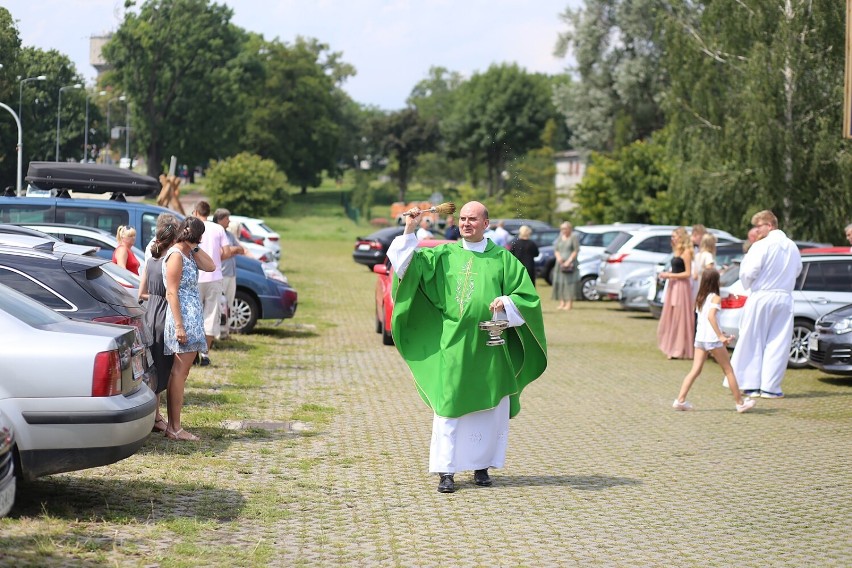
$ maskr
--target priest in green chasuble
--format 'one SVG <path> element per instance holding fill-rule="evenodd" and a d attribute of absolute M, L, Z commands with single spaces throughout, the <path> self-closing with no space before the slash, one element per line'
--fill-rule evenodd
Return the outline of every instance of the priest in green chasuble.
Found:
<path fill-rule="evenodd" d="M 479 202 L 469 202 L 461 208 L 457 221 L 461 236 L 459 241 L 430 248 L 417 248 L 416 232 L 421 211 L 417 208 L 410 209 L 403 235 L 394 240 L 387 253 L 396 273 L 392 330 L 395 344 L 411 370 L 420 397 L 434 411 L 429 470 L 440 475 L 439 491 L 449 493 L 455 490 L 454 473 L 473 469 L 475 485 L 490 486 L 492 482 L 487 469 L 504 465 L 508 437 L 509 419 L 521 412 L 520 395 L 525 386 L 540 376 L 546 368 L 546 344 L 539 296 L 523 265 L 506 249 L 483 237 L 489 223 L 487 209 Z M 508 320 L 509 328 L 503 332 L 504 346 L 486 346 L 487 334 L 479 329 L 479 323 L 494 317 Z"/>

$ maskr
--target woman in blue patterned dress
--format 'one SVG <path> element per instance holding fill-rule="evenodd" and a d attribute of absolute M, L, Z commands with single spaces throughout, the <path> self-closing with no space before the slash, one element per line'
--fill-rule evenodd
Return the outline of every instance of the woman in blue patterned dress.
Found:
<path fill-rule="evenodd" d="M 167 392 L 168 424 L 164 434 L 168 438 L 178 440 L 199 440 L 197 436 L 183 430 L 180 417 L 183 404 L 185 383 L 190 369 L 199 351 L 207 351 L 203 319 L 203 312 L 198 285 L 198 269 L 208 272 L 215 270 L 213 259 L 198 246 L 205 229 L 204 223 L 199 218 L 189 217 L 180 223 L 176 242 L 165 254 L 163 275 L 169 309 L 166 315 L 164 335 L 164 354 L 175 354 Z"/>

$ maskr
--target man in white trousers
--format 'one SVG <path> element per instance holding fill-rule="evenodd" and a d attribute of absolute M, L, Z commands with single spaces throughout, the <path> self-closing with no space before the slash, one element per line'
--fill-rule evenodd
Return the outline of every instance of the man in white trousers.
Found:
<path fill-rule="evenodd" d="M 793 304 L 792 291 L 803 266 L 798 248 L 778 227 L 777 217 L 770 211 L 765 210 L 755 214 L 751 221 L 757 232 L 757 240 L 749 249 L 740 266 L 740 278 L 744 288 L 751 290 L 743 310 L 739 331 L 739 337 L 731 362 L 740 387 L 746 396 L 768 398 L 784 398 L 781 386 L 790 352 L 793 324 Z"/>

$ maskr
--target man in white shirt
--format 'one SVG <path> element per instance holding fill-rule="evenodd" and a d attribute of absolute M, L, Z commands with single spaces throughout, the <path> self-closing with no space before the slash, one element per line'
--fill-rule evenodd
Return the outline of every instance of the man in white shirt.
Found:
<path fill-rule="evenodd" d="M 505 229 L 505 225 L 504 221 L 500 220 L 497 224 L 492 239 L 495 244 L 505 247 L 508 243 L 511 236 L 509 232 Z"/>
<path fill-rule="evenodd" d="M 196 204 L 193 215 L 204 222 L 205 228 L 199 247 L 211 257 L 216 269 L 212 272 L 199 271 L 198 283 L 203 309 L 205 333 L 207 343 L 208 353 L 215 339 L 220 337 L 220 320 L 221 316 L 220 301 L 223 291 L 222 259 L 225 249 L 229 244 L 227 236 L 223 227 L 217 223 L 207 220 L 211 210 L 209 203 L 202 200 Z M 199 363 L 203 366 L 210 365 L 209 354 L 199 353 Z"/>
<path fill-rule="evenodd" d="M 777 226 L 777 217 L 770 211 L 766 210 L 755 214 L 751 221 L 757 232 L 757 239 L 742 260 L 740 268 L 740 278 L 744 288 L 752 290 L 743 309 L 739 331 L 740 335 L 731 362 L 741 389 L 746 396 L 768 398 L 780 398 L 784 396 L 781 387 L 789 356 L 793 325 L 793 304 L 792 291 L 803 266 L 798 248 Z"/>
<path fill-rule="evenodd" d="M 416 237 L 418 241 L 433 238 L 433 234 L 430 230 L 430 224 L 426 219 L 422 219 L 416 232 Z"/>

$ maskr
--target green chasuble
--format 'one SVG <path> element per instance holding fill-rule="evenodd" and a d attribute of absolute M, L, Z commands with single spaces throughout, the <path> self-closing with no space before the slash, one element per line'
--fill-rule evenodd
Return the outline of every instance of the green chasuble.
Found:
<path fill-rule="evenodd" d="M 508 250 L 489 241 L 483 253 L 464 250 L 461 242 L 416 250 L 402 280 L 395 279 L 392 331 L 396 346 L 412 371 L 419 394 L 439 417 L 454 418 L 473 412 L 494 408 L 507 395 L 511 396 L 510 416 L 514 417 L 520 410 L 520 395 L 524 387 L 541 375 L 547 366 L 546 345 L 540 299 L 523 265 Z M 503 333 L 506 345 L 494 347 L 485 346 L 489 334 L 479 329 L 478 324 L 493 317 L 488 305 L 499 296 L 510 296 L 526 323 L 520 326 L 507 328 Z"/>

